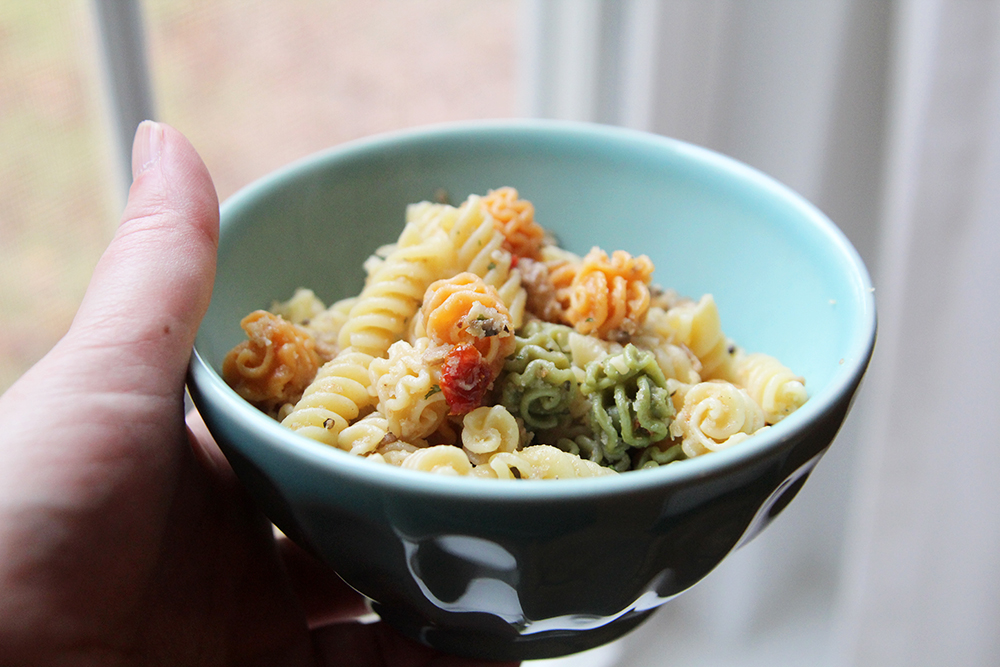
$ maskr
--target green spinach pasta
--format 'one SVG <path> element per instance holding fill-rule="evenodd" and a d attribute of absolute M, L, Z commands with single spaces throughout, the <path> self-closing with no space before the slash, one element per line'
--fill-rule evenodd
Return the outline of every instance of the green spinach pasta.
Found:
<path fill-rule="evenodd" d="M 724 335 L 719 313 L 711 294 L 692 301 L 652 284 L 653 265 L 647 256 L 595 248 L 582 257 L 561 248 L 534 218 L 534 206 L 508 186 L 482 196 L 472 195 L 459 206 L 426 202 L 408 206 L 404 229 L 396 242 L 378 249 L 364 264 L 367 280 L 360 294 L 327 306 L 307 288 L 241 322 L 248 339 L 231 350 L 222 367 L 225 380 L 244 398 L 300 434 L 377 463 L 442 474 L 514 480 L 591 477 L 667 465 L 734 446 L 787 416 L 808 399 L 803 380 L 772 356 L 746 353 Z"/>

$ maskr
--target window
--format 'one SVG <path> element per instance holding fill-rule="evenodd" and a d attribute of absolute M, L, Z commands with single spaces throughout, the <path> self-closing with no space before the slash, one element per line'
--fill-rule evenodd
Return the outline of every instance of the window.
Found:
<path fill-rule="evenodd" d="M 337 143 L 393 129 L 448 120 L 510 116 L 515 113 L 517 0 L 291 0 L 287 2 L 243 1 L 147 0 L 141 3 L 155 116 L 183 131 L 203 156 L 222 200 L 250 181 L 290 161 Z M 0 278 L 0 392 L 50 348 L 67 329 L 96 262 L 113 233 L 122 205 L 116 174 L 113 122 L 101 91 L 105 88 L 94 11 L 98 3 L 76 0 L 58 5 L 11 2 L 0 19 L 0 174 L 5 196 L 0 201 L 0 235 L 3 257 Z"/>

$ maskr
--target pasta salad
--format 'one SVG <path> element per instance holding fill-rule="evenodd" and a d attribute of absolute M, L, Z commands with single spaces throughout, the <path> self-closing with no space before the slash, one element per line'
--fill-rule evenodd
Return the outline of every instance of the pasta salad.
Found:
<path fill-rule="evenodd" d="M 709 293 L 694 301 L 652 284 L 653 265 L 647 256 L 594 248 L 582 257 L 561 248 L 535 219 L 533 205 L 508 186 L 482 196 L 472 195 L 459 206 L 421 201 L 406 208 L 406 225 L 396 242 L 378 249 L 363 265 L 367 276 L 362 293 L 326 306 L 310 289 L 299 289 L 290 299 L 249 314 L 240 323 L 248 338 L 232 349 L 223 361 L 223 377 L 238 394 L 295 432 L 376 462 L 438 473 L 504 479 L 543 479 L 589 477 L 665 465 L 731 447 L 784 418 L 808 399 L 803 380 L 770 355 L 745 352 L 724 335 L 715 301 Z"/>

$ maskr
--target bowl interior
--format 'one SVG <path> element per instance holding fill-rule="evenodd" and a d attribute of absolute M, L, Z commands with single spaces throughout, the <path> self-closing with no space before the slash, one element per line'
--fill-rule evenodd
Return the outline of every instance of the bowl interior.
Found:
<path fill-rule="evenodd" d="M 212 302 L 195 343 L 200 359 L 218 372 L 226 352 L 243 338 L 238 322 L 249 312 L 290 296 L 297 287 L 310 287 L 327 303 L 360 292 L 363 281 L 362 261 L 380 245 L 394 241 L 403 226 L 406 205 L 445 192 L 456 205 L 468 195 L 510 184 L 535 205 L 536 220 L 555 233 L 564 247 L 583 254 L 593 245 L 648 255 L 656 266 L 654 282 L 693 297 L 712 292 L 718 304 L 724 332 L 747 350 L 770 353 L 806 379 L 810 402 L 773 430 L 735 448 L 656 473 L 675 475 L 696 474 L 697 468 L 727 465 L 807 425 L 852 386 L 866 365 L 874 335 L 874 304 L 869 278 L 858 255 L 837 228 L 810 204 L 772 179 L 736 161 L 678 141 L 615 128 L 556 122 L 523 121 L 457 124 L 386 135 L 341 146 L 293 164 L 243 189 L 223 205 L 218 274 Z M 311 447 L 289 432 L 280 436 L 290 446 Z M 217 381 L 212 391 L 222 395 L 229 389 Z M 246 418 L 255 411 L 245 404 Z"/>

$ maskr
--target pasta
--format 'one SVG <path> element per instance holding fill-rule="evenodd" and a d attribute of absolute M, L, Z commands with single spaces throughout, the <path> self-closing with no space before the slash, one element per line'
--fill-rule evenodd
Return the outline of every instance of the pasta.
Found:
<path fill-rule="evenodd" d="M 652 283 L 653 265 L 647 256 L 593 248 L 582 257 L 559 247 L 535 218 L 534 206 L 507 186 L 483 196 L 471 195 L 459 207 L 422 201 L 407 207 L 404 227 L 397 241 L 380 247 L 363 264 L 366 280 L 361 293 L 326 306 L 310 289 L 299 289 L 290 299 L 249 315 L 241 322 L 248 339 L 232 349 L 223 364 L 223 376 L 240 395 L 297 433 L 377 463 L 438 474 L 509 480 L 582 478 L 658 467 L 732 447 L 785 418 L 809 398 L 803 380 L 771 355 L 744 352 L 726 337 L 711 293 L 693 301 Z"/>
<path fill-rule="evenodd" d="M 434 363 L 434 352 L 428 353 L 434 345 L 425 337 L 414 346 L 405 341 L 398 341 L 389 348 L 388 357 L 375 359 L 370 363 L 369 372 L 372 384 L 369 390 L 377 400 L 377 411 L 386 418 L 389 431 L 395 436 L 408 441 L 426 437 L 436 431 L 447 414 L 449 407 L 440 390 L 440 363 Z"/>
<path fill-rule="evenodd" d="M 538 260 L 546 232 L 534 219 L 534 207 L 530 202 L 520 199 L 516 188 L 504 187 L 490 192 L 483 200 L 486 209 L 505 238 L 505 248 L 515 255 Z"/>
<path fill-rule="evenodd" d="M 274 413 L 285 404 L 297 401 L 316 373 L 320 360 L 313 337 L 301 327 L 277 315 L 259 309 L 241 320 L 241 326 L 249 339 L 229 351 L 223 363 L 223 377 L 243 398 L 265 412 Z"/>
<path fill-rule="evenodd" d="M 568 306 L 564 314 L 565 320 L 583 334 L 594 334 L 603 339 L 634 334 L 645 317 L 650 301 L 648 286 L 654 267 L 647 256 L 632 257 L 624 251 L 615 251 L 610 258 L 604 251 L 594 247 L 574 269 L 572 281 L 566 289 Z"/>
<path fill-rule="evenodd" d="M 568 329 L 563 326 L 545 323 L 533 323 L 527 327 L 526 337 L 517 337 L 515 351 L 506 361 L 504 374 L 499 384 L 500 403 L 523 420 L 527 427 L 534 431 L 567 426 L 572 417 L 570 410 L 579 393 L 579 381 L 571 366 L 570 356 L 563 350 L 568 341 Z M 565 343 L 558 342 L 561 337 Z"/>
<path fill-rule="evenodd" d="M 683 407 L 670 427 L 672 436 L 680 439 L 681 448 L 686 456 L 693 457 L 712 451 L 718 451 L 742 441 L 765 426 L 763 411 L 743 389 L 725 381 L 710 381 L 696 384 L 686 392 Z"/>
<path fill-rule="evenodd" d="M 473 273 L 462 273 L 452 278 L 438 281 L 428 288 L 421 310 L 421 316 L 425 336 L 438 344 L 458 345 L 463 343 L 473 345 L 480 353 L 495 375 L 515 346 L 513 325 L 506 306 L 495 289 Z"/>
<path fill-rule="evenodd" d="M 314 380 L 304 391 L 302 397 L 282 419 L 281 424 L 305 436 L 327 444 L 337 446 L 340 432 L 361 414 L 361 410 L 372 403 L 368 389 L 370 385 L 369 366 L 374 357 L 370 355 L 350 347 L 345 349 L 319 369 Z"/>
<path fill-rule="evenodd" d="M 737 356 L 735 363 L 735 374 L 741 385 L 745 387 L 748 393 L 763 409 L 765 420 L 768 424 L 776 423 L 805 403 L 807 396 L 803 378 L 799 377 L 773 357 L 762 353 Z"/>
<path fill-rule="evenodd" d="M 685 301 L 667 310 L 665 316 L 666 326 L 675 342 L 688 348 L 699 360 L 701 367 L 701 374 L 704 379 L 719 379 L 732 380 L 734 376 L 732 362 L 737 348 L 722 333 L 719 313 L 712 295 L 705 295 L 697 302 Z"/>
<path fill-rule="evenodd" d="M 621 352 L 588 364 L 586 378 L 581 388 L 583 394 L 591 396 L 592 420 L 599 428 L 599 445 L 591 456 L 598 463 L 605 462 L 619 470 L 628 470 L 632 465 L 629 448 L 643 448 L 665 439 L 675 411 L 666 388 L 666 381 L 651 352 L 640 350 L 630 343 Z"/>
<path fill-rule="evenodd" d="M 501 404 L 490 407 L 482 406 L 468 413 L 463 420 L 462 440 L 463 448 L 472 463 L 478 464 L 487 463 L 494 454 L 504 452 L 514 452 L 520 446 L 521 432 L 515 419 Z"/>

